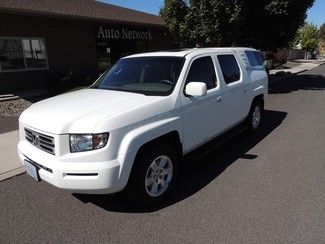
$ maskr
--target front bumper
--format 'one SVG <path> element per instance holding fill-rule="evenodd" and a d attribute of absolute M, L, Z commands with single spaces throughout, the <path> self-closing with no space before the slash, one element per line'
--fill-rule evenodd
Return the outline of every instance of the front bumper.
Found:
<path fill-rule="evenodd" d="M 121 184 L 120 175 L 120 169 L 121 165 L 118 159 L 102 162 L 71 162 L 61 161 L 56 157 L 35 147 L 27 141 L 23 140 L 18 143 L 18 155 L 23 165 L 25 159 L 34 162 L 39 169 L 38 173 L 41 179 L 59 188 L 77 193 L 94 194 L 107 194 L 117 192 L 123 190 L 125 184 Z"/>

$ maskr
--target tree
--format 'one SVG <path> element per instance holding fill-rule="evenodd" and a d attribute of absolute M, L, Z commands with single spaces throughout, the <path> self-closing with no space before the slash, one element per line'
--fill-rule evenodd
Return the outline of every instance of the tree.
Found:
<path fill-rule="evenodd" d="M 180 39 L 184 38 L 183 34 L 185 29 L 184 22 L 185 17 L 188 11 L 188 7 L 186 3 L 182 0 L 174 0 L 172 1 L 165 1 L 164 7 L 161 9 L 160 14 L 164 20 L 165 23 L 168 27 L 170 31 L 175 37 L 175 38 Z"/>
<path fill-rule="evenodd" d="M 273 50 L 278 48 L 287 46 L 294 37 L 298 28 L 303 24 L 306 17 L 306 12 L 312 5 L 315 0 L 259 0 L 257 1 L 247 0 L 165 0 L 164 5 L 160 12 L 160 14 L 170 31 L 176 38 L 182 40 L 187 46 L 193 46 L 196 44 L 201 44 L 205 46 L 251 46 L 266 50 Z"/>
<path fill-rule="evenodd" d="M 319 38 L 321 41 L 325 41 L 325 23 L 321 25 L 319 29 Z"/>
<path fill-rule="evenodd" d="M 302 27 L 298 29 L 296 37 L 294 43 L 294 44 L 298 45 L 299 43 L 304 51 L 305 50 L 309 52 L 313 51 L 318 47 L 319 43 L 319 38 L 318 27 L 315 25 L 311 23 L 305 23 Z"/>

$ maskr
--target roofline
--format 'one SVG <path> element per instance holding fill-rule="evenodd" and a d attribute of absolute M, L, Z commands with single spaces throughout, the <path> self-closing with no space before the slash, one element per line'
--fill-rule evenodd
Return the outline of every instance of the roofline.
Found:
<path fill-rule="evenodd" d="M 207 54 L 218 51 L 246 51 L 244 50 L 258 51 L 257 49 L 249 47 L 208 47 L 204 48 L 191 48 L 178 51 L 179 52 L 167 51 L 163 50 L 154 52 L 147 52 L 135 54 L 133 54 L 122 58 L 130 58 L 145 57 L 162 56 L 181 57 L 185 57 L 192 54 L 199 53 L 203 54 Z"/>
<path fill-rule="evenodd" d="M 139 22 L 127 21 L 112 19 L 91 17 L 79 15 L 72 15 L 56 13 L 46 11 L 32 10 L 24 9 L 8 8 L 0 7 L 0 13 L 14 14 L 25 15 L 43 17 L 57 18 L 61 18 L 73 20 L 82 20 L 86 21 L 89 20 L 101 22 L 106 22 L 121 23 L 137 25 L 147 25 L 161 27 L 166 27 L 163 23 L 161 24 L 146 22 Z M 147 13 L 134 10 L 134 11 L 147 14 L 152 15 L 152 14 Z M 104 4 L 104 3 L 99 2 L 99 3 Z M 117 6 L 117 7 L 122 8 L 122 7 Z M 126 9 L 128 8 L 123 8 Z M 132 9 L 127 9 L 130 10 Z"/>
<path fill-rule="evenodd" d="M 111 4 L 109 3 L 103 2 L 100 0 L 95 0 L 96 3 L 99 4 L 113 6 L 111 7 L 122 9 L 131 11 L 139 13 L 144 14 L 150 15 L 154 17 L 158 17 L 161 18 L 159 17 L 161 16 L 157 15 L 154 14 L 141 11 L 129 8 L 120 6 L 118 5 Z"/>

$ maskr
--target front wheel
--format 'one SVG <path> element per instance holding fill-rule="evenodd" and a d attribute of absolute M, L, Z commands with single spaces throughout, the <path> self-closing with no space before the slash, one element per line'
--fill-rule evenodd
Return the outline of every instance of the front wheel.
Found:
<path fill-rule="evenodd" d="M 126 192 L 130 199 L 142 207 L 151 207 L 158 204 L 163 201 L 174 187 L 178 171 L 178 158 L 175 152 L 170 146 L 162 144 L 156 144 L 144 149 L 137 156 L 126 190 Z"/>
<path fill-rule="evenodd" d="M 250 110 L 247 122 L 248 122 L 248 127 L 249 131 L 254 133 L 255 132 L 260 128 L 262 120 L 263 108 L 262 103 L 259 101 L 255 101 L 252 105 L 251 109 Z"/>

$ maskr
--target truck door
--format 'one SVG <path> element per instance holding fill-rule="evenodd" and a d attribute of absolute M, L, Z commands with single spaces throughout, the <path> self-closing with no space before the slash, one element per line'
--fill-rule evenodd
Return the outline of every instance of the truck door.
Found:
<path fill-rule="evenodd" d="M 221 90 L 220 83 L 217 79 L 215 70 L 216 66 L 214 61 L 210 55 L 205 55 L 193 59 L 189 67 L 184 86 L 184 92 L 185 90 L 185 86 L 190 82 L 205 82 L 207 85 L 207 95 L 202 97 L 190 97 L 183 94 L 181 99 L 182 105 L 183 135 L 184 151 L 186 152 L 208 141 L 220 133 L 223 128 L 223 105 L 221 97 Z"/>
<path fill-rule="evenodd" d="M 247 88 L 248 85 L 245 79 L 243 70 L 239 63 L 237 57 L 232 53 L 231 52 L 227 53 L 217 54 L 217 59 L 221 75 L 219 76 L 223 79 L 224 91 L 223 95 L 224 113 L 224 121 L 226 129 L 233 126 L 241 121 L 246 118 L 250 106 L 249 102 L 249 98 Z"/>

